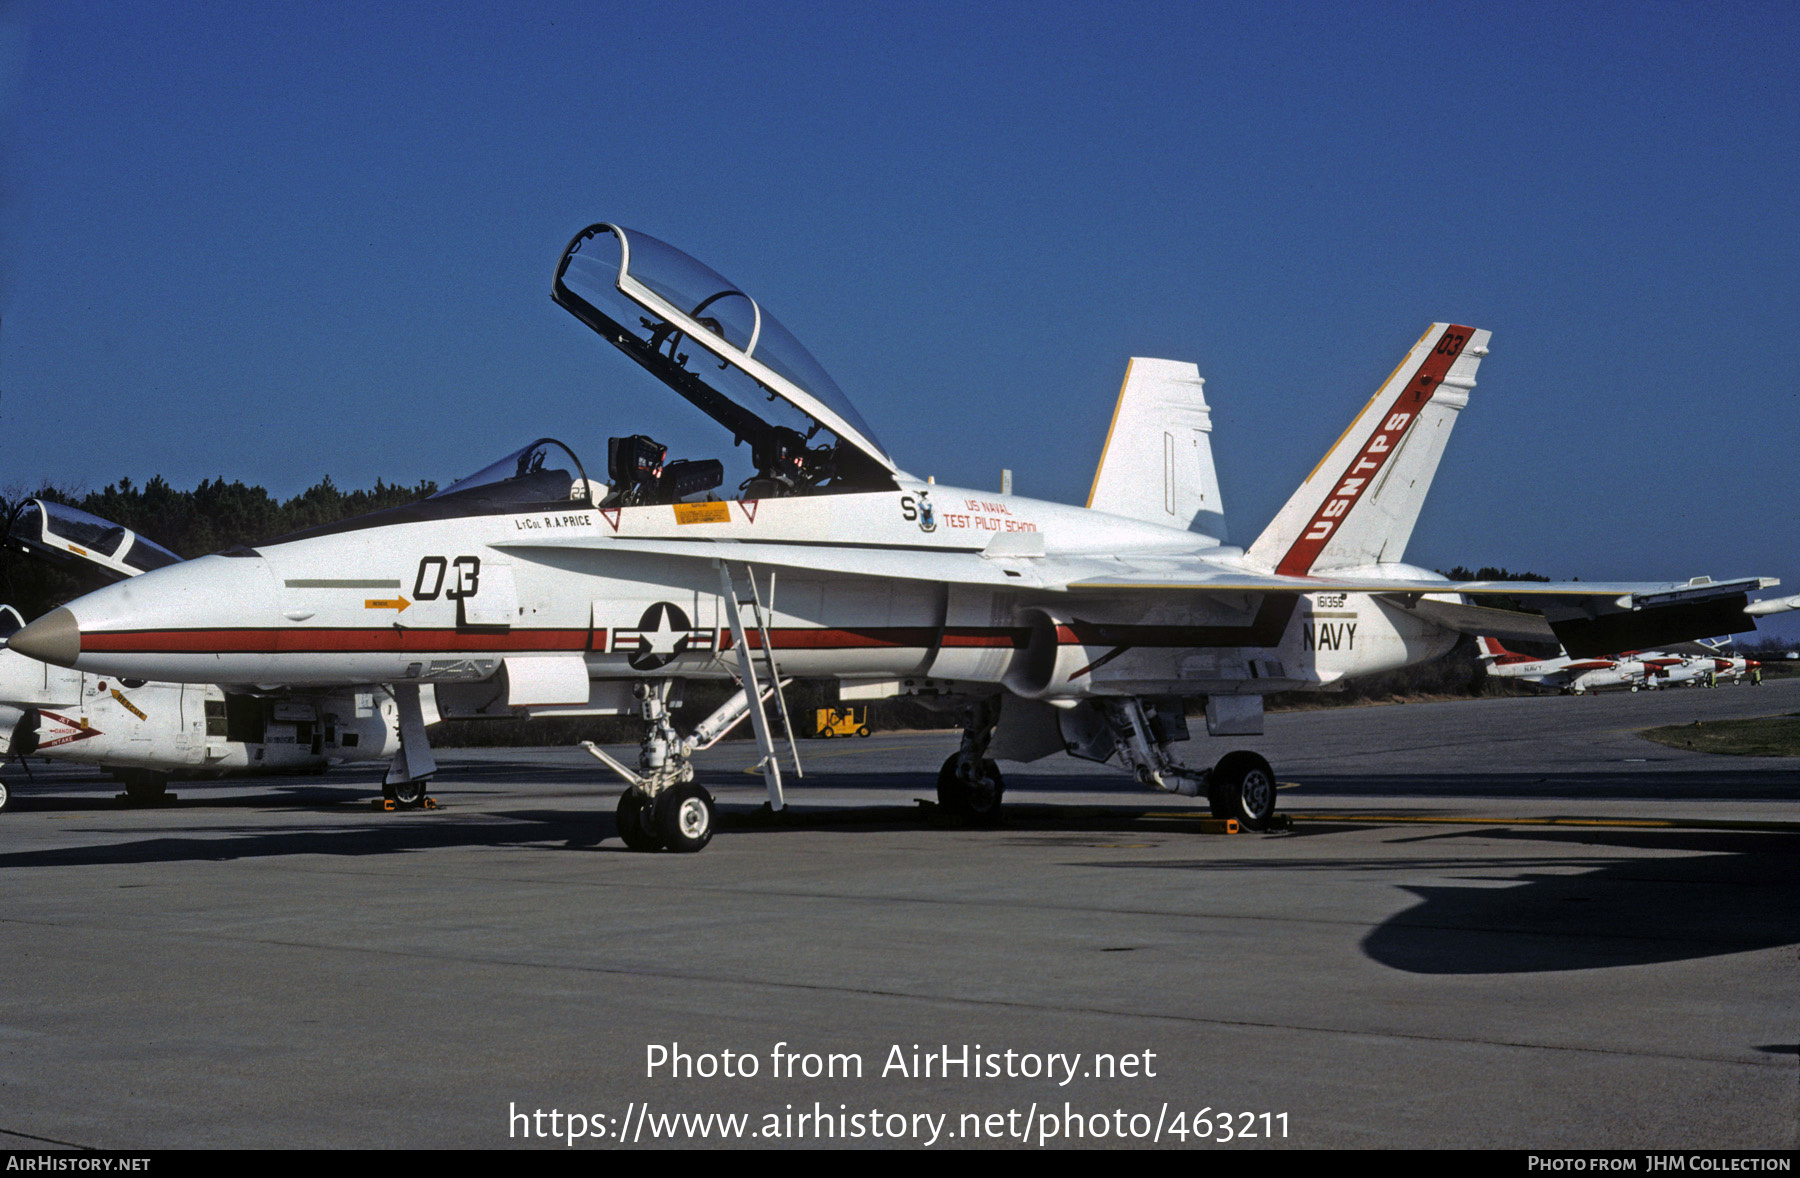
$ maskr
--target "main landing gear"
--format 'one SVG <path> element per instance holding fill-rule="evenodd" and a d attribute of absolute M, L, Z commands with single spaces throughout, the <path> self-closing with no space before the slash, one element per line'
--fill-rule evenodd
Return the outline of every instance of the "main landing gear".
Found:
<path fill-rule="evenodd" d="M 1226 753 L 1210 770 L 1186 766 L 1175 755 L 1171 745 L 1188 737 L 1182 701 L 1173 698 L 1148 700 L 1126 697 L 1102 699 L 1058 714 L 1065 749 L 1073 756 L 1104 763 L 1116 757 L 1143 786 L 1190 797 L 1206 797 L 1214 818 L 1234 819 L 1245 829 L 1261 831 L 1274 825 L 1278 787 L 1272 767 L 1259 754 L 1243 750 Z M 944 762 L 938 774 L 938 801 L 943 810 L 968 822 L 991 825 L 1000 821 L 1005 783 L 995 762 L 988 755 L 1001 714 L 1001 697 L 990 697 L 977 702 L 963 731 L 961 747 Z"/>
<path fill-rule="evenodd" d="M 995 825 L 1000 820 L 1004 781 L 994 760 L 987 757 L 1000 712 L 1000 697 L 989 697 L 976 704 L 964 730 L 960 749 L 945 761 L 938 774 L 937 785 L 938 801 L 943 810 L 961 819 L 983 825 Z"/>
<path fill-rule="evenodd" d="M 125 793 L 119 796 L 120 801 L 133 806 L 153 806 L 165 804 L 174 800 L 168 792 L 170 774 L 148 770 L 129 769 L 118 772 L 115 776 L 125 787 Z"/>
<path fill-rule="evenodd" d="M 1277 798 L 1277 786 L 1273 771 L 1266 760 L 1256 753 L 1242 750 L 1226 753 L 1209 773 L 1208 798 L 1213 817 L 1223 819 L 1234 818 L 1247 830 L 1266 830 L 1274 818 Z"/>
<path fill-rule="evenodd" d="M 1129 697 L 1103 700 L 1097 705 L 1105 717 L 1119 757 L 1142 785 L 1191 797 L 1206 796 L 1214 818 L 1235 819 L 1245 830 L 1264 831 L 1273 824 L 1277 801 L 1277 785 L 1272 768 L 1259 754 L 1243 750 L 1226 753 L 1210 771 L 1187 766 L 1175 757 L 1171 745 L 1188 734 L 1179 701 L 1148 707 L 1143 699 Z"/>

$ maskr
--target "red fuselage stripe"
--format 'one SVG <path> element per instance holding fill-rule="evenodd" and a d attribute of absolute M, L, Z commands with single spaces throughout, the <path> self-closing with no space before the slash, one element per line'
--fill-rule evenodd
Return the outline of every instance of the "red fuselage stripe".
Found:
<path fill-rule="evenodd" d="M 137 654 L 310 654 L 377 653 L 412 654 L 598 652 L 606 651 L 606 630 L 540 629 L 487 632 L 446 629 L 399 629 L 391 628 L 260 628 L 83 632 L 80 645 L 84 653 Z M 1120 645 L 1165 648 L 1278 645 L 1298 600 L 1295 596 L 1270 594 L 1249 626 L 1149 626 L 1100 624 L 1077 621 L 1057 627 L 1058 645 Z M 912 649 L 947 648 L 1023 649 L 1030 644 L 1030 628 L 953 626 L 940 631 L 937 627 L 772 628 L 770 644 L 777 650 Z M 734 641 L 728 628 L 720 631 L 719 649 L 729 649 Z M 761 649 L 761 635 L 753 630 L 747 635 L 752 649 Z"/>
<path fill-rule="evenodd" d="M 605 630 L 547 629 L 484 632 L 449 629 L 403 629 L 391 628 L 291 629 L 258 628 L 84 632 L 79 640 L 83 653 L 242 653 L 265 654 L 374 652 L 379 653 L 456 653 L 472 651 L 520 652 L 525 651 L 583 651 L 604 646 Z"/>

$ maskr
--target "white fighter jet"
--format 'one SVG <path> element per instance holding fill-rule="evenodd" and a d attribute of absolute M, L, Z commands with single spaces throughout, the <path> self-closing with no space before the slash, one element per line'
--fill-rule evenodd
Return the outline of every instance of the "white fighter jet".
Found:
<path fill-rule="evenodd" d="M 33 755 L 95 766 L 112 772 L 135 802 L 153 802 L 164 798 L 170 778 L 320 770 L 336 762 L 391 759 L 397 748 L 395 705 L 385 689 L 369 686 L 265 696 L 225 690 L 212 683 L 159 682 L 97 674 L 46 664 L 5 645 L 24 625 L 19 613 L 10 606 L 0 606 L 0 757 Z M 40 499 L 26 499 L 13 510 L 5 535 L 7 546 L 121 579 L 180 562 L 178 555 L 118 525 L 66 505 Z M 9 789 L 0 781 L 0 809 L 8 802 Z"/>
<path fill-rule="evenodd" d="M 835 679 L 852 700 L 909 691 L 969 700 L 961 745 L 939 772 L 940 802 L 973 818 L 996 815 L 1004 787 L 994 759 L 1029 760 L 1059 752 L 1120 764 L 1147 786 L 1208 799 L 1216 812 L 1261 827 L 1276 810 L 1276 775 L 1258 754 L 1233 750 L 1206 767 L 1178 757 L 1193 702 L 1214 737 L 1260 733 L 1265 693 L 1322 687 L 1441 655 L 1462 632 L 1560 640 L 1576 655 L 1754 628 L 1742 611 L 1764 579 L 1657 584 L 1452 582 L 1401 560 L 1447 437 L 1469 397 L 1490 333 L 1442 322 L 1427 329 L 1269 526 L 1245 550 L 1222 543 L 1201 382 L 1191 364 L 1132 362 L 1086 508 L 934 484 L 901 470 L 848 399 L 760 302 L 697 261 L 646 234 L 597 223 L 573 238 L 555 270 L 553 300 L 749 446 L 750 476 L 725 496 L 719 457 L 667 461 L 666 449 L 641 434 L 611 439 L 602 482 L 561 442 L 542 438 L 419 503 L 157 570 L 73 601 L 19 632 L 13 648 L 91 673 L 255 685 L 393 685 L 403 740 L 389 779 L 420 779 L 435 770 L 421 722 L 420 687 L 433 686 L 443 715 L 637 713 L 646 731 L 635 769 L 597 751 L 629 784 L 617 807 L 620 834 L 631 847 L 699 850 L 713 834 L 713 799 L 695 779 L 689 755 L 747 714 L 756 729 L 772 809 L 785 805 L 780 762 L 762 701 L 792 677 Z M 685 678 L 736 678 L 739 692 L 683 738 L 668 713 Z M 1479 607 L 1462 593 L 1533 594 L 1543 618 Z"/>

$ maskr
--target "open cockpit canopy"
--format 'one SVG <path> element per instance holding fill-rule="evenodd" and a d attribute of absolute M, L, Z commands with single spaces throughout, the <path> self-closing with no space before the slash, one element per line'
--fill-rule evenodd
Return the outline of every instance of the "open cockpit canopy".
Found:
<path fill-rule="evenodd" d="M 553 289 L 554 300 L 729 430 L 737 442 L 750 442 L 761 494 L 790 494 L 821 490 L 863 490 L 893 487 L 896 467 L 854 406 L 799 342 L 750 295 L 690 256 L 648 235 L 605 223 L 587 227 L 570 242 L 559 263 Z M 821 430 L 836 440 L 831 444 L 813 444 Z"/>
<path fill-rule="evenodd" d="M 6 531 L 6 544 L 61 565 L 92 569 L 112 579 L 122 579 L 182 561 L 180 556 L 124 527 L 68 505 L 33 497 L 20 502 L 11 514 Z"/>

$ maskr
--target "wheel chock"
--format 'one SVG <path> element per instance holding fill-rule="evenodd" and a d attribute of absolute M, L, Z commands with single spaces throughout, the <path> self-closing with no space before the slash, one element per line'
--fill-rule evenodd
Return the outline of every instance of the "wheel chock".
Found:
<path fill-rule="evenodd" d="M 1204 818 L 1199 821 L 1200 832 L 1207 834 L 1217 834 L 1234 835 L 1241 832 L 1241 826 L 1236 818 Z"/>
<path fill-rule="evenodd" d="M 384 812 L 397 812 L 411 810 L 435 810 L 440 807 L 434 798 L 427 796 L 417 803 L 409 806 L 400 803 L 392 799 L 383 798 L 371 799 L 371 809 Z"/>

